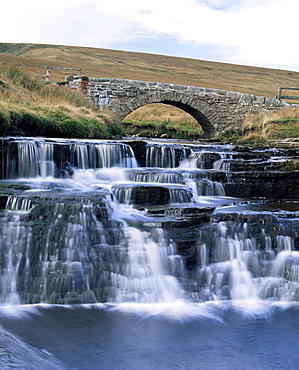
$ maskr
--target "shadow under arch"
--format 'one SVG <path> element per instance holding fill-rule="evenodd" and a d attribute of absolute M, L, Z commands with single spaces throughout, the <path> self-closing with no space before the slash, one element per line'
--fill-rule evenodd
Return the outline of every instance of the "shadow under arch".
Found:
<path fill-rule="evenodd" d="M 210 121 L 208 119 L 202 112 L 195 108 L 194 108 L 187 104 L 177 101 L 164 100 L 160 103 L 166 104 L 177 107 L 190 114 L 199 124 L 202 128 L 204 132 L 204 136 L 207 138 L 213 136 L 214 132 L 214 128 Z"/>

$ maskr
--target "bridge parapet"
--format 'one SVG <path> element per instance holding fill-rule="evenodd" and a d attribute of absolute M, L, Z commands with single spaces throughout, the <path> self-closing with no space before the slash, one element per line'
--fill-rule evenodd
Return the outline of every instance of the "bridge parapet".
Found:
<path fill-rule="evenodd" d="M 153 103 L 162 103 L 172 105 L 180 108 L 189 113 L 197 120 L 204 130 L 206 137 L 216 136 L 221 133 L 228 130 L 239 130 L 242 122 L 247 114 L 255 114 L 271 110 L 278 110 L 286 108 L 288 104 L 276 99 L 253 95 L 246 93 L 209 88 L 182 85 L 159 82 L 142 81 L 125 79 L 103 78 L 90 78 L 87 87 L 87 95 L 98 105 L 100 110 L 109 110 L 115 122 L 119 122 L 125 118 L 129 113 L 142 106 Z M 80 81 L 70 82 L 70 86 L 74 88 L 80 88 Z"/>

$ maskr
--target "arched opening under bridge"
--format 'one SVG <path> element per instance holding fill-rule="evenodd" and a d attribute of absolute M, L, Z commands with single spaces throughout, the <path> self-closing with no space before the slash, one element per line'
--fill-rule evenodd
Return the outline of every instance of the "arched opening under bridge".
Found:
<path fill-rule="evenodd" d="M 144 137 L 149 137 L 149 136 L 170 138 L 187 139 L 198 139 L 211 136 L 213 131 L 213 127 L 206 117 L 200 112 L 184 103 L 171 101 L 163 101 L 158 103 L 149 103 L 141 106 L 134 109 L 122 120 L 121 125 L 123 129 L 123 132 L 129 135 L 138 135 Z"/>

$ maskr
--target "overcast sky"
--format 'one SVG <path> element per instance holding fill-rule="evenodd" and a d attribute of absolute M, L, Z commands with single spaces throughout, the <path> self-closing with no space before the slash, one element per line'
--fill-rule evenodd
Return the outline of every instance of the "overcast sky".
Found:
<path fill-rule="evenodd" d="M 7 0 L 2 6 L 0 29 L 0 42 L 58 44 L 94 47 L 168 55 L 240 64 L 299 71 L 298 24 L 299 0 L 53 0 L 49 1 L 23 0 Z"/>

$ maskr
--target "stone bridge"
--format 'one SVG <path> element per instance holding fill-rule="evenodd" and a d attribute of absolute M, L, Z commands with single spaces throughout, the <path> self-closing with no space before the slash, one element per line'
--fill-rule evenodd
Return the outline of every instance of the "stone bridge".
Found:
<path fill-rule="evenodd" d="M 91 99 L 93 99 L 102 111 L 109 112 L 114 122 L 121 122 L 128 114 L 141 107 L 153 103 L 162 103 L 177 107 L 188 113 L 196 119 L 201 126 L 206 137 L 216 137 L 221 133 L 230 130 L 239 130 L 242 122 L 247 114 L 256 114 L 271 110 L 279 110 L 287 107 L 289 105 L 279 100 L 244 93 L 208 88 L 178 85 L 168 83 L 106 78 L 92 78 L 82 77 L 82 79 L 70 82 L 70 87 L 84 90 Z"/>

